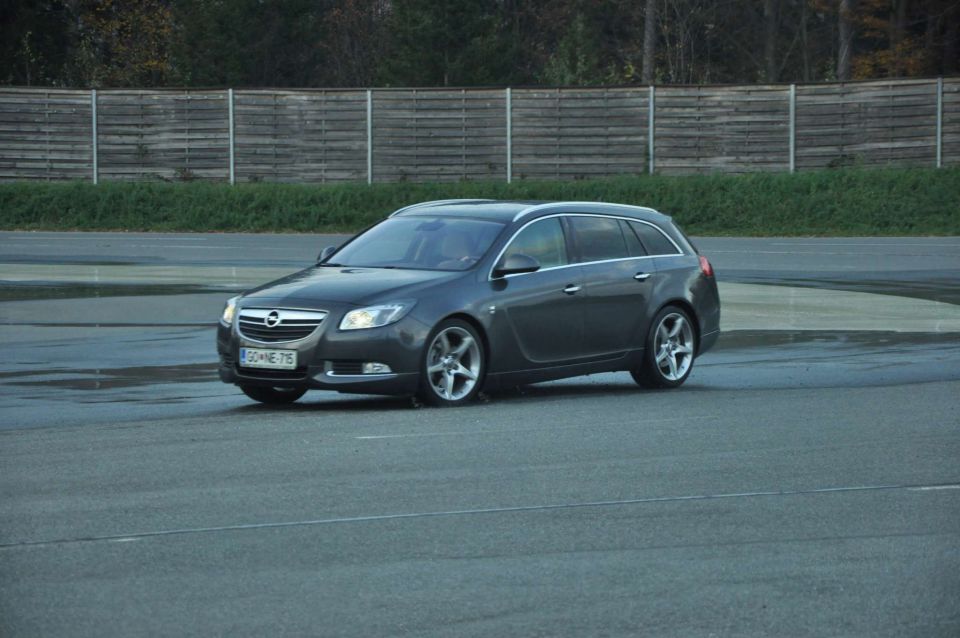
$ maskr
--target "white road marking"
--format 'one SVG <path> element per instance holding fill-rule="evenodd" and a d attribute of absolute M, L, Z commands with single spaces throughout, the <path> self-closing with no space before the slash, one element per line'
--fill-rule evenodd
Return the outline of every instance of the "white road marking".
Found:
<path fill-rule="evenodd" d="M 869 253 L 850 251 L 841 252 L 835 251 L 802 251 L 798 250 L 784 251 L 762 250 L 749 250 L 749 254 L 780 255 L 805 255 L 828 256 L 874 257 L 887 257 L 891 254 L 889 251 L 882 253 Z M 955 257 L 954 253 L 942 253 L 934 254 L 893 252 L 893 255 L 899 257 L 921 257 L 925 258 L 936 257 Z M 704 253 L 709 255 L 726 254 L 743 254 L 744 250 L 728 250 L 704 249 Z"/>
<path fill-rule="evenodd" d="M 0 551 L 8 551 L 26 547 L 49 546 L 95 542 L 127 542 L 134 540 L 159 537 L 256 530 L 416 519 L 498 514 L 507 514 L 590 508 L 619 507 L 652 504 L 750 498 L 804 496 L 824 494 L 887 491 L 912 491 L 960 488 L 960 482 L 922 485 L 870 485 L 784 490 L 775 490 L 729 493 L 652 497 L 617 500 L 497 507 L 375 515 L 258 523 L 236 524 L 210 527 L 182 528 L 120 534 L 41 540 L 28 540 L 0 544 Z"/>
<path fill-rule="evenodd" d="M 912 487 L 907 489 L 913 491 L 928 491 L 945 490 L 949 490 L 960 489 L 960 484 L 952 484 L 950 485 L 940 485 L 930 486 Z"/>
<path fill-rule="evenodd" d="M 828 240 L 822 242 L 770 242 L 769 245 L 776 246 L 851 246 L 855 247 L 868 246 L 889 248 L 912 247 L 937 247 L 960 248 L 960 243 L 912 243 L 900 241 L 899 238 L 892 238 L 892 241 L 887 243 L 875 242 L 864 242 L 860 243 L 844 242 L 832 242 Z"/>
<path fill-rule="evenodd" d="M 215 250 L 213 249 L 228 250 L 235 249 L 235 247 L 231 246 L 191 245 L 164 244 L 162 248 L 174 248 L 200 250 Z M 129 244 L 125 247 L 140 248 L 155 248 L 155 244 Z"/>
<path fill-rule="evenodd" d="M 35 236 L 28 236 L 18 235 L 4 237 L 5 240 L 13 241 L 16 240 L 35 241 L 39 240 L 67 242 L 73 242 L 77 236 L 60 237 L 47 235 Z M 210 241 L 208 237 L 172 237 L 150 236 L 151 241 L 200 241 L 198 242 Z M 103 237 L 94 235 L 88 238 L 97 239 L 109 239 L 113 241 L 121 241 L 132 237 L 124 233 L 117 233 L 109 237 Z M 81 236 L 81 233 L 76 234 Z"/>
<path fill-rule="evenodd" d="M 232 250 L 237 248 L 234 246 L 220 246 L 200 245 L 192 244 L 190 245 L 162 244 L 163 249 L 172 248 L 202 250 L 218 249 L 223 250 Z M 124 244 L 123 248 L 158 248 L 158 245 L 150 243 L 151 244 Z M 37 248 L 41 247 L 52 248 L 63 248 L 63 244 L 31 244 L 31 248 Z M 120 259 L 126 255 L 114 255 Z"/>

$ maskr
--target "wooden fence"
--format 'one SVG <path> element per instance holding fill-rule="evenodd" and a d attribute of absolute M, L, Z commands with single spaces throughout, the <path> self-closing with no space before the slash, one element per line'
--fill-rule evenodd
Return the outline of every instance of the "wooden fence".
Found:
<path fill-rule="evenodd" d="M 0 88 L 0 180 L 185 180 L 311 182 L 372 182 L 501 179 L 573 179 L 620 174 L 674 174 L 809 170 L 847 165 L 960 166 L 960 78 L 805 85 L 596 88 L 306 90 L 80 90 Z"/>

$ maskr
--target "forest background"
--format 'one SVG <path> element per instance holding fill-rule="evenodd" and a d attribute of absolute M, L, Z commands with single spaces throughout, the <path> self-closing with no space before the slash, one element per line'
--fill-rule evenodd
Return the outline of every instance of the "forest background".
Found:
<path fill-rule="evenodd" d="M 0 5 L 0 84 L 27 86 L 118 87 L 353 87 L 691 84 L 805 82 L 874 78 L 950 75 L 957 72 L 960 31 L 960 0 L 4 0 Z"/>

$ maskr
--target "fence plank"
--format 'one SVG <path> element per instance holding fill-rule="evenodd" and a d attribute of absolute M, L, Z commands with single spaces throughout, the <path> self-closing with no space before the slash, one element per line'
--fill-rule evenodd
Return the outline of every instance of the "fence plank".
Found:
<path fill-rule="evenodd" d="M 89 92 L 51 89 L 21 89 L 0 89 L 0 179 L 68 180 L 73 179 L 89 179 L 92 164 L 91 107 Z"/>

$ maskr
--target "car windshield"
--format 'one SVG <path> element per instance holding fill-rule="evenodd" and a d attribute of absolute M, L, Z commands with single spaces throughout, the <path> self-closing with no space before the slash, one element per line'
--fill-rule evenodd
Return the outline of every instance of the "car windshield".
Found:
<path fill-rule="evenodd" d="M 503 223 L 483 220 L 443 217 L 418 217 L 391 218 L 375 226 L 352 241 L 330 258 L 331 263 L 338 266 L 440 270 L 466 270 L 482 258 L 503 228 Z"/>

